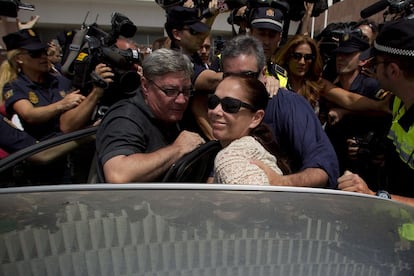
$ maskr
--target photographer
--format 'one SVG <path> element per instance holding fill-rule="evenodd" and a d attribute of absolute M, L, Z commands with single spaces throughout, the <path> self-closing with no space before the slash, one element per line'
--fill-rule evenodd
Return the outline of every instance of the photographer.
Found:
<path fill-rule="evenodd" d="M 63 133 L 71 132 L 92 124 L 95 123 L 92 117 L 95 110 L 100 100 L 104 94 L 104 88 L 94 85 L 92 89 L 84 99 L 77 107 L 67 111 L 63 113 L 60 117 L 60 128 Z M 109 84 L 113 82 L 112 78 L 114 75 L 111 68 L 102 63 L 101 63 L 96 66 L 94 73 L 102 79 Z"/>
<path fill-rule="evenodd" d="M 82 94 L 86 96 L 85 101 L 75 110 L 67 112 L 60 117 L 61 125 L 66 127 L 61 131 L 69 132 L 93 123 L 101 118 L 109 107 L 116 102 L 122 99 L 134 96 L 140 84 L 140 78 L 142 73 L 141 62 L 142 58 L 137 45 L 131 38 L 136 32 L 136 27 L 128 18 L 123 15 L 118 13 L 114 13 L 111 20 L 112 26 L 111 32 L 107 33 L 99 28 L 96 24 L 89 26 L 82 26 L 86 31 L 81 32 L 84 37 L 76 39 L 84 42 L 79 52 L 70 53 L 68 58 L 62 68 L 63 73 L 71 78 L 75 87 L 80 89 Z"/>
<path fill-rule="evenodd" d="M 388 135 L 392 145 L 385 161 L 385 167 L 387 174 L 387 178 L 381 183 L 379 183 L 379 189 L 376 195 L 383 196 L 408 203 L 414 203 L 414 187 L 411 182 L 414 177 L 414 122 L 413 118 L 414 102 L 413 98 L 414 84 L 414 70 L 412 65 L 414 61 L 414 19 L 410 18 L 403 18 L 398 20 L 385 23 L 375 41 L 371 54 L 374 58 L 374 65 L 377 77 L 380 83 L 381 87 L 392 92 L 396 96 L 393 102 L 393 106 L 392 110 L 393 120 Z M 374 194 L 374 192 L 368 188 L 364 180 L 357 175 L 348 172 L 338 179 L 340 189 L 347 191 L 355 191 L 370 194 Z M 404 197 L 412 197 L 409 199 Z"/>

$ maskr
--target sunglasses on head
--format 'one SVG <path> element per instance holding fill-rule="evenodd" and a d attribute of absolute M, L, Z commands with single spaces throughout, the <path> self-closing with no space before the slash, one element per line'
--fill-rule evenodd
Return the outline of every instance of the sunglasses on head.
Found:
<path fill-rule="evenodd" d="M 311 61 L 315 59 L 315 56 L 312 54 L 306 54 L 296 53 L 296 52 L 291 54 L 291 57 L 297 61 L 300 61 L 303 57 L 305 61 Z"/>
<path fill-rule="evenodd" d="M 235 76 L 249 78 L 253 78 L 257 79 L 259 77 L 260 73 L 260 71 L 256 72 L 252 71 L 244 71 L 235 73 L 229 72 L 224 72 L 223 75 L 223 79 L 230 76 Z"/>
<path fill-rule="evenodd" d="M 251 105 L 234 98 L 229 97 L 225 97 L 221 99 L 216 95 L 215 96 L 214 94 L 209 96 L 208 101 L 208 109 L 214 109 L 220 104 L 223 111 L 227 113 L 238 113 L 241 107 L 244 107 L 252 111 L 257 111 L 257 108 L 256 108 Z"/>
<path fill-rule="evenodd" d="M 47 51 L 44 47 L 44 49 L 32 50 L 27 50 L 27 54 L 32 58 L 39 58 L 43 55 L 47 55 Z"/>

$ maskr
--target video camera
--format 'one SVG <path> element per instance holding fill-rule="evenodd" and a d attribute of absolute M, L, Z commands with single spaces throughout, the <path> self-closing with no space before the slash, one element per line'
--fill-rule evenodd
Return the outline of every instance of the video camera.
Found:
<path fill-rule="evenodd" d="M 387 16 L 392 16 L 393 19 L 401 17 L 405 17 L 410 15 L 414 13 L 414 0 L 381 0 L 377 2 L 365 8 L 365 9 L 361 10 L 360 15 L 363 19 L 371 16 L 386 9 L 388 9 L 383 13 L 385 22 Z"/>
<path fill-rule="evenodd" d="M 0 16 L 15 17 L 17 17 L 18 10 L 22 9 L 23 10 L 28 10 L 32 11 L 35 9 L 34 5 L 26 3 L 23 3 L 19 0 L 0 0 Z"/>
<path fill-rule="evenodd" d="M 246 0 L 244 4 L 232 10 L 230 15 L 227 20 L 228 23 L 232 25 L 240 25 L 244 20 L 246 23 L 250 22 L 250 19 L 255 9 L 262 7 L 271 7 L 280 10 L 286 17 L 289 12 L 290 7 L 288 2 L 281 0 Z M 243 6 L 247 7 L 243 15 L 236 15 L 238 9 Z"/>
<path fill-rule="evenodd" d="M 245 5 L 246 5 L 246 0 L 218 0 L 217 7 L 220 12 L 225 12 L 230 10 L 237 9 Z M 210 10 L 208 6 L 211 0 L 194 0 L 193 2 L 195 8 L 199 9 L 200 13 L 200 18 L 208 18 L 212 15 Z M 186 1 L 184 0 L 155 0 L 156 3 L 165 10 L 168 11 L 169 8 L 176 6 L 183 6 Z"/>
<path fill-rule="evenodd" d="M 138 50 L 132 49 L 123 50 L 116 47 L 115 44 L 119 36 L 128 38 L 134 36 L 137 28 L 127 17 L 119 13 L 113 13 L 111 21 L 111 31 L 108 33 L 98 27 L 96 23 L 86 26 L 84 22 L 80 31 L 75 34 L 70 47 L 70 51 L 65 62 L 62 67 L 62 72 L 72 80 L 74 87 L 78 88 L 84 93 L 88 93 L 93 85 L 121 93 L 125 96 L 133 95 L 135 90 L 140 86 L 140 78 L 133 66 L 142 62 L 141 55 Z M 104 63 L 111 68 L 114 75 L 113 82 L 109 85 L 94 72 L 95 66 L 100 63 Z"/>

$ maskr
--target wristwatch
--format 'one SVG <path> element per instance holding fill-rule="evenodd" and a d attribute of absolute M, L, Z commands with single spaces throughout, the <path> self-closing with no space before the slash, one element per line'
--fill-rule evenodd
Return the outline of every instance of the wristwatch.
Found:
<path fill-rule="evenodd" d="M 379 190 L 376 192 L 376 196 L 387 199 L 391 199 L 391 196 L 387 191 L 383 190 Z"/>

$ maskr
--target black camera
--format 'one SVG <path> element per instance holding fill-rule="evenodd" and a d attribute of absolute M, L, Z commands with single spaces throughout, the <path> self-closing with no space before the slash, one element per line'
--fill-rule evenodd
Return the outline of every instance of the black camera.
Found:
<path fill-rule="evenodd" d="M 248 24 L 252 15 L 257 8 L 264 7 L 271 7 L 280 10 L 285 16 L 288 14 L 290 7 L 288 2 L 281 0 L 248 0 L 244 2 L 243 1 L 243 5 L 238 6 L 237 8 L 232 10 L 232 11 L 226 21 L 231 25 L 239 25 L 244 22 Z M 243 15 L 237 15 L 238 9 L 243 6 L 247 7 Z"/>
<path fill-rule="evenodd" d="M 384 21 L 386 21 L 385 18 L 387 15 L 393 16 L 393 19 L 409 16 L 414 13 L 414 0 L 380 0 L 360 11 L 360 15 L 363 19 L 371 16 L 386 9 L 388 9 L 384 13 Z"/>
<path fill-rule="evenodd" d="M 22 9 L 27 10 L 33 11 L 35 9 L 34 5 L 26 3 L 23 3 L 19 0 L 0 0 L 0 16 L 15 17 L 17 17 L 18 10 Z"/>
<path fill-rule="evenodd" d="M 370 159 L 374 157 L 379 154 L 383 153 L 385 149 L 385 145 L 384 143 L 379 136 L 372 131 L 371 131 L 366 134 L 366 135 L 354 137 L 352 138 L 356 141 L 355 142 L 354 146 L 358 146 L 358 151 L 357 153 L 359 158 L 364 159 Z"/>
<path fill-rule="evenodd" d="M 117 93 L 121 93 L 125 96 L 133 95 L 135 91 L 140 85 L 140 77 L 132 66 L 135 64 L 141 64 L 142 60 L 141 55 L 138 50 L 132 49 L 122 50 L 116 47 L 115 44 L 119 36 L 128 37 L 133 37 L 136 31 L 136 26 L 126 17 L 119 13 L 113 13 L 111 22 L 112 26 L 110 32 L 108 33 L 99 28 L 95 23 L 89 26 L 84 26 L 85 30 L 82 30 L 85 34 L 82 40 L 82 46 L 72 61 L 69 57 L 62 66 L 62 70 L 65 75 L 72 79 L 73 85 L 84 93 L 88 93 L 94 85 L 113 91 Z M 109 85 L 94 72 L 95 66 L 100 63 L 104 63 L 111 68 L 114 75 L 113 82 Z"/>

